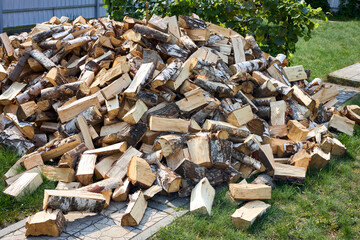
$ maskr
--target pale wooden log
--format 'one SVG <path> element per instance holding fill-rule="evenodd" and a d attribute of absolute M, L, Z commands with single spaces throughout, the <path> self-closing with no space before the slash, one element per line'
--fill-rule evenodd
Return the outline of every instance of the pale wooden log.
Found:
<path fill-rule="evenodd" d="M 12 57 L 14 53 L 14 49 L 10 42 L 9 38 L 6 32 L 4 32 L 0 34 L 0 38 L 4 48 L 8 57 Z"/>
<path fill-rule="evenodd" d="M 351 120 L 355 121 L 358 124 L 360 124 L 360 107 L 356 105 L 347 105 L 349 106 L 344 106 L 342 110 L 341 109 L 341 114 L 345 116 Z"/>
<path fill-rule="evenodd" d="M 28 170 L 38 166 L 44 165 L 43 161 L 40 154 L 36 152 L 29 154 L 24 156 L 23 159 L 23 163 L 25 168 Z"/>
<path fill-rule="evenodd" d="M 117 153 L 105 157 L 100 160 L 95 166 L 95 174 L 98 179 L 105 178 L 106 174 L 111 168 L 114 163 L 121 157 L 122 153 Z"/>
<path fill-rule="evenodd" d="M 181 182 L 181 176 L 175 173 L 169 168 L 163 165 L 159 162 L 157 162 L 157 170 L 156 178 L 157 176 L 157 181 L 164 191 L 168 193 L 178 192 L 180 188 Z"/>
<path fill-rule="evenodd" d="M 122 142 L 115 144 L 104 147 L 91 150 L 87 150 L 83 153 L 86 154 L 95 154 L 98 156 L 115 154 L 125 152 L 127 148 L 127 143 L 125 142 Z"/>
<path fill-rule="evenodd" d="M 171 35 L 167 34 L 155 29 L 145 26 L 138 24 L 136 24 L 133 29 L 136 32 L 146 36 L 147 37 L 160 41 L 165 42 L 169 42 L 171 39 Z"/>
<path fill-rule="evenodd" d="M 326 166 L 330 160 L 330 153 L 324 153 L 319 147 L 315 147 L 311 153 L 311 158 L 309 166 L 309 168 L 316 169 L 320 169 Z"/>
<path fill-rule="evenodd" d="M 198 48 L 198 47 L 189 36 L 185 35 L 184 35 L 179 38 L 181 43 L 182 43 L 187 50 L 191 52 L 191 53 L 196 51 Z"/>
<path fill-rule="evenodd" d="M 145 84 L 146 80 L 151 76 L 154 70 L 155 66 L 153 63 L 144 63 L 146 64 L 142 64 L 141 66 L 130 85 L 129 86 L 125 91 L 124 94 L 130 97 L 135 97 L 139 90 L 141 85 Z"/>
<path fill-rule="evenodd" d="M 148 109 L 144 102 L 140 100 L 137 100 L 135 104 L 125 115 L 122 119 L 126 122 L 130 124 L 137 124 L 143 115 Z"/>
<path fill-rule="evenodd" d="M 198 124 L 203 125 L 205 120 L 206 120 L 208 116 L 212 114 L 219 106 L 219 102 L 213 101 L 210 102 L 210 103 L 199 111 L 192 115 L 192 119 L 196 121 Z"/>
<path fill-rule="evenodd" d="M 149 153 L 145 153 L 143 157 L 149 164 L 153 164 L 157 162 L 157 161 L 161 161 L 163 156 L 163 154 L 161 150 L 160 150 L 153 152 Z"/>
<path fill-rule="evenodd" d="M 69 51 L 81 46 L 82 46 L 86 44 L 92 40 L 93 39 L 89 36 L 85 36 L 81 37 L 69 40 L 65 42 L 64 41 L 64 45 L 65 51 Z"/>
<path fill-rule="evenodd" d="M 195 80 L 194 79 L 194 83 L 207 91 L 213 93 L 217 93 L 225 95 L 232 95 L 232 91 L 226 84 L 218 82 L 214 82 L 210 81 L 203 76 L 197 76 Z"/>
<path fill-rule="evenodd" d="M 154 13 L 148 22 L 149 26 L 163 32 L 167 32 L 168 26 L 168 24 L 166 20 L 155 14 Z"/>
<path fill-rule="evenodd" d="M 107 178 L 114 177 L 118 177 L 122 179 L 126 176 L 128 167 L 131 160 L 133 156 L 140 157 L 142 156 L 142 153 L 132 147 L 129 147 L 123 154 L 113 165 L 111 169 L 106 173 L 105 177 Z"/>
<path fill-rule="evenodd" d="M 285 125 L 286 110 L 287 110 L 286 102 L 282 100 L 280 101 L 272 102 L 270 103 L 271 113 L 271 125 Z"/>
<path fill-rule="evenodd" d="M 174 89 L 175 90 L 179 88 L 187 78 L 191 75 L 190 68 L 191 60 L 194 58 L 198 58 L 205 59 L 208 51 L 206 48 L 202 47 L 203 48 L 200 48 L 191 55 L 189 57 L 183 64 L 179 74 L 175 80 L 173 81 L 168 81 L 167 85 L 168 85 L 170 89 Z"/>
<path fill-rule="evenodd" d="M 28 101 L 28 102 L 20 104 L 19 109 L 20 110 L 20 114 L 19 115 L 24 119 L 26 119 L 37 112 L 38 108 L 37 103 L 36 105 L 35 101 Z"/>
<path fill-rule="evenodd" d="M 56 65 L 47 57 L 41 52 L 38 50 L 32 50 L 30 53 L 31 56 L 48 70 L 49 70 L 54 67 L 56 67 Z"/>
<path fill-rule="evenodd" d="M 245 56 L 243 43 L 242 38 L 233 38 L 231 39 L 234 53 L 235 63 L 241 63 L 246 61 Z"/>
<path fill-rule="evenodd" d="M 295 100 L 306 107 L 312 112 L 315 106 L 315 101 L 301 90 L 297 85 L 295 85 L 292 87 L 294 91 L 293 92 L 293 96 Z"/>
<path fill-rule="evenodd" d="M 85 191 L 97 193 L 104 193 L 107 191 L 114 189 L 123 184 L 122 180 L 118 178 L 108 178 L 91 184 L 77 189 L 77 190 L 81 191 Z M 112 191 L 111 194 L 112 196 Z"/>
<path fill-rule="evenodd" d="M 272 176 L 275 168 L 275 165 L 273 152 L 271 147 L 270 144 L 266 144 L 262 145 L 261 146 L 259 142 L 260 147 L 259 150 L 255 152 L 255 154 L 254 158 L 255 158 L 261 162 L 265 167 L 267 171 L 268 174 Z"/>
<path fill-rule="evenodd" d="M 91 184 L 92 182 L 92 178 L 94 173 L 97 155 L 93 154 L 83 154 L 80 159 L 79 162 L 76 174 L 76 177 L 79 182 L 81 182 L 81 184 L 85 186 Z"/>
<path fill-rule="evenodd" d="M 341 143 L 338 139 L 334 138 L 332 138 L 332 142 L 331 155 L 339 157 L 344 156 L 347 150 L 344 144 Z"/>
<path fill-rule="evenodd" d="M 174 59 L 176 60 L 172 62 L 157 75 L 154 77 L 151 83 L 151 87 L 154 88 L 156 88 L 160 86 L 165 85 L 168 80 L 173 79 L 177 76 L 182 65 L 183 64 L 181 60 L 177 59 Z"/>
<path fill-rule="evenodd" d="M 8 187 L 3 191 L 3 193 L 9 195 L 18 199 L 22 198 L 25 194 L 31 193 L 37 189 L 43 182 L 43 181 L 40 174 L 38 173 L 24 173 L 15 181 Z"/>
<path fill-rule="evenodd" d="M 191 193 L 190 206 L 190 211 L 197 211 L 204 214 L 207 213 L 211 216 L 211 211 L 214 200 L 215 194 L 215 190 L 210 184 L 207 178 L 203 178 L 194 188 Z"/>
<path fill-rule="evenodd" d="M 83 142 L 81 144 L 63 154 L 59 161 L 58 166 L 60 167 L 64 167 L 71 168 L 75 169 L 76 166 L 78 161 L 80 158 L 81 154 L 88 150 L 88 149 Z"/>
<path fill-rule="evenodd" d="M 185 16 L 182 15 L 178 16 L 178 21 L 179 27 L 185 28 L 188 29 L 207 29 L 207 25 L 205 21 L 201 19 L 188 16 Z"/>
<path fill-rule="evenodd" d="M 334 113 L 329 122 L 329 129 L 334 129 L 337 131 L 344 133 L 348 135 L 353 136 L 354 130 L 355 121 L 353 121 L 345 117 L 342 117 Z"/>
<path fill-rule="evenodd" d="M 75 173 L 74 169 L 70 168 L 59 168 L 59 167 L 43 165 L 44 166 L 40 166 L 41 168 L 41 170 L 45 177 L 49 179 L 49 180 L 56 181 L 71 182 L 75 180 Z"/>
<path fill-rule="evenodd" d="M 308 78 L 306 73 L 305 72 L 304 67 L 301 65 L 297 65 L 299 66 L 286 67 L 281 70 L 284 72 L 284 73 L 289 82 L 299 81 L 300 80 L 304 80 Z"/>
<path fill-rule="evenodd" d="M 155 174 L 152 170 L 149 164 L 142 158 L 135 156 L 133 156 L 129 164 L 127 175 L 132 184 L 141 188 L 148 188 L 152 185 L 156 178 Z"/>
<path fill-rule="evenodd" d="M 271 125 L 273 126 L 269 126 L 270 137 L 281 138 L 286 137 L 288 134 L 288 126 L 286 125 Z"/>
<path fill-rule="evenodd" d="M 38 44 L 39 47 L 43 49 L 51 49 L 56 50 L 60 49 L 62 44 L 60 40 L 45 40 L 39 43 Z"/>
<path fill-rule="evenodd" d="M 309 130 L 299 122 L 296 120 L 292 120 L 288 121 L 288 129 L 289 127 L 288 133 L 287 135 L 289 139 L 296 142 L 301 141 L 305 141 L 309 132 Z"/>
<path fill-rule="evenodd" d="M 309 165 L 311 158 L 310 153 L 309 155 L 305 149 L 302 149 L 299 151 L 290 158 L 289 162 L 293 165 L 297 167 L 302 167 L 306 169 Z"/>
<path fill-rule="evenodd" d="M 231 183 L 233 184 L 229 184 L 229 190 L 232 197 L 237 200 L 260 200 L 271 199 L 271 187 L 263 184 L 235 184 Z"/>
<path fill-rule="evenodd" d="M 222 131 L 222 130 L 226 131 L 231 135 L 233 135 L 242 138 L 249 136 L 250 132 L 246 127 L 237 127 L 229 123 L 220 121 L 216 121 L 207 119 L 203 125 L 202 128 L 206 131 L 215 132 Z"/>
<path fill-rule="evenodd" d="M 185 143 L 185 138 L 182 136 L 180 135 L 171 134 L 167 135 L 163 135 L 158 138 L 157 140 L 160 144 L 162 152 L 163 150 L 164 157 L 166 157 L 174 153 L 183 148 L 183 147 Z"/>
<path fill-rule="evenodd" d="M 130 197 L 130 201 L 124 215 L 123 216 L 121 220 L 121 225 L 126 226 L 134 226 L 139 225 L 141 220 L 143 217 L 147 207 L 147 201 L 145 200 L 143 192 L 139 190 Z"/>
<path fill-rule="evenodd" d="M 175 170 L 181 165 L 185 158 L 186 159 L 190 159 L 190 156 L 188 148 L 184 148 L 172 154 L 167 157 L 166 158 L 166 164 L 170 169 L 174 171 Z"/>
<path fill-rule="evenodd" d="M 248 156 L 241 153 L 236 150 L 233 150 L 232 153 L 232 158 L 235 159 L 240 162 L 247 165 L 252 167 L 256 169 L 256 170 L 260 170 L 261 166 L 261 162 Z"/>
<path fill-rule="evenodd" d="M 227 118 L 227 121 L 235 126 L 240 127 L 246 124 L 251 120 L 253 119 L 253 113 L 251 108 L 248 104 L 247 106 L 235 110 L 230 113 Z"/>
<path fill-rule="evenodd" d="M 243 229 L 243 230 L 247 229 L 252 225 L 255 220 L 265 213 L 267 209 L 272 205 L 268 204 L 267 204 L 261 201 L 255 200 L 257 201 L 252 201 L 247 203 L 240 208 L 235 211 L 231 216 L 231 220 L 234 226 L 238 228 L 239 229 Z"/>
<path fill-rule="evenodd" d="M 193 137 L 187 141 L 187 145 L 190 153 L 191 161 L 201 166 L 209 167 L 212 166 L 212 162 L 210 156 L 210 150 L 209 139 L 208 135 L 205 133 L 203 134 L 199 134 Z"/>
<path fill-rule="evenodd" d="M 169 56 L 178 58 L 182 59 L 186 58 L 189 54 L 189 52 L 175 44 L 167 43 L 163 42 L 159 42 L 155 48 L 164 54 L 165 54 Z"/>
<path fill-rule="evenodd" d="M 175 102 L 181 111 L 185 112 L 189 112 L 195 109 L 205 105 L 209 103 L 210 99 L 209 97 L 205 96 L 203 90 L 201 89 L 195 89 L 191 91 L 186 93 L 185 98 L 182 99 L 176 102 Z"/>
<path fill-rule="evenodd" d="M 48 236 L 59 237 L 61 233 L 65 227 L 66 223 L 66 220 L 63 214 L 60 210 L 54 210 L 48 209 L 50 210 L 39 212 L 32 216 L 29 216 L 26 222 L 25 226 L 26 232 L 25 231 L 25 236 L 37 236 L 44 235 Z"/>
<path fill-rule="evenodd" d="M 81 187 L 81 183 L 77 182 L 73 182 L 67 183 L 59 181 L 55 189 L 58 190 L 70 190 L 77 189 Z"/>
<path fill-rule="evenodd" d="M 85 191 L 71 190 L 45 190 L 44 194 L 43 209 L 60 209 L 63 213 L 67 213 L 71 211 L 82 211 L 99 213 L 103 210 L 106 200 L 104 196 L 100 193 L 94 193 Z"/>
<path fill-rule="evenodd" d="M 158 193 L 162 191 L 163 188 L 161 186 L 157 185 L 154 185 L 144 191 L 143 193 L 144 193 L 145 200 L 147 200 L 153 197 Z"/>
<path fill-rule="evenodd" d="M 40 167 L 35 167 L 30 169 L 23 172 L 17 173 L 22 170 L 20 163 L 21 162 L 20 160 L 22 159 L 19 159 L 18 162 L 13 165 L 11 169 L 9 169 L 7 173 L 4 175 L 5 181 L 7 185 L 11 185 L 13 183 L 23 175 L 23 174 L 28 173 L 37 173 L 41 174 L 41 170 Z"/>
<path fill-rule="evenodd" d="M 174 132 L 185 133 L 189 132 L 189 128 L 190 124 L 189 120 L 179 119 L 167 118 L 165 117 L 151 116 L 149 122 L 149 126 L 151 131 L 168 132 Z"/>
<path fill-rule="evenodd" d="M 98 97 L 94 94 L 80 99 L 73 102 L 65 106 L 63 106 L 57 109 L 57 112 L 62 123 L 67 122 L 71 120 L 79 114 L 81 113 L 92 106 L 96 105 L 100 102 L 99 101 Z"/>
<path fill-rule="evenodd" d="M 243 142 L 244 143 L 234 144 L 234 149 L 248 156 L 251 156 L 253 152 L 258 151 L 260 148 L 260 144 L 256 137 L 260 137 L 258 136 L 254 136 L 256 135 L 252 134 L 245 138 Z"/>
<path fill-rule="evenodd" d="M 124 73 L 121 77 L 117 79 L 107 86 L 102 89 L 101 88 L 101 92 L 105 98 L 107 100 L 112 98 L 119 94 L 131 84 L 131 80 L 129 75 L 128 73 Z"/>
<path fill-rule="evenodd" d="M 69 98 L 75 95 L 77 91 L 78 91 L 81 84 L 81 82 L 71 82 L 73 83 L 68 83 L 55 87 L 46 88 L 41 90 L 41 99 L 46 100 L 64 100 Z"/>
<path fill-rule="evenodd" d="M 258 71 L 262 69 L 264 65 L 264 63 L 260 60 L 259 59 L 255 59 L 255 60 L 246 61 L 241 63 L 237 63 L 230 66 L 230 69 L 233 75 L 237 73 L 240 74 L 244 74 L 249 73 L 254 71 Z"/>
<path fill-rule="evenodd" d="M 194 41 L 196 41 L 207 42 L 209 40 L 210 36 L 210 31 L 207 29 L 184 29 L 185 33 Z"/>
<path fill-rule="evenodd" d="M 296 167 L 291 165 L 279 163 L 275 163 L 274 179 L 277 180 L 283 180 L 291 182 L 300 182 L 300 183 L 304 182 L 304 181 L 306 174 L 306 169 L 303 167 Z"/>
<path fill-rule="evenodd" d="M 108 118 L 111 120 L 115 119 L 119 113 L 120 111 L 120 105 L 118 96 L 117 95 L 113 98 L 108 100 L 105 100 L 106 108 L 107 108 Z"/>
<path fill-rule="evenodd" d="M 44 161 L 47 161 L 53 158 L 54 158 L 58 157 L 74 148 L 80 144 L 81 144 L 81 141 L 79 136 L 78 135 L 74 135 L 69 137 L 62 140 L 56 139 L 55 141 L 51 142 L 42 148 L 37 151 L 41 153 L 41 154 Z"/>
<path fill-rule="evenodd" d="M 11 103 L 15 98 L 22 90 L 26 85 L 27 84 L 17 82 L 13 82 L 9 88 L 0 95 L 0 104 L 3 105 L 7 105 Z"/>
<path fill-rule="evenodd" d="M 117 187 L 114 191 L 112 197 L 113 200 L 119 202 L 123 202 L 127 200 L 130 189 L 131 184 L 128 178 L 126 178 L 121 186 Z"/>

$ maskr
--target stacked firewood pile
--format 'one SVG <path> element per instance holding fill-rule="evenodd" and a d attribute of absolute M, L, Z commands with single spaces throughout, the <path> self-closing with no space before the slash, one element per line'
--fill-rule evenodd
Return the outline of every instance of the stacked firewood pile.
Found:
<path fill-rule="evenodd" d="M 59 235 L 65 224 L 64 214 L 70 211 L 88 211 L 100 213 L 112 201 L 130 201 L 122 220 L 122 225 L 138 225 L 147 207 L 147 200 L 157 194 L 177 193 L 179 197 L 191 196 L 190 209 L 211 213 L 215 192 L 214 185 L 229 184 L 228 196 L 233 202 L 249 201 L 231 216 L 233 223 L 240 228 L 246 228 L 270 206 L 260 200 L 270 199 L 274 181 L 303 182 L 308 169 L 322 169 L 330 160 L 330 156 L 342 156 L 347 149 L 327 130 L 331 128 L 352 136 L 355 122 L 360 124 L 360 107 L 348 106 L 338 110 L 332 106 L 339 91 L 326 87 L 319 78 L 307 83 L 310 73 L 301 66 L 288 67 L 287 57 L 281 53 L 275 57 L 261 51 L 253 36 L 243 37 L 234 31 L 204 21 L 196 16 L 162 17 L 154 15 L 148 21 L 125 17 L 122 23 L 105 18 L 90 20 L 80 17 L 71 22 L 65 17 L 54 17 L 48 22 L 37 25 L 31 32 L 8 37 L 6 33 L 1 33 L 0 64 L 1 95 L 0 140 L 2 145 L 15 149 L 22 158 L 3 176 L 8 186 L 3 192 L 21 200 L 22 195 L 33 191 L 42 184 L 42 174 L 48 179 L 59 182 L 56 190 L 44 190 L 44 211 L 28 218 L 26 235 Z M 251 183 L 246 182 L 247 178 L 262 173 Z M 27 171 L 18 173 L 23 166 Z"/>

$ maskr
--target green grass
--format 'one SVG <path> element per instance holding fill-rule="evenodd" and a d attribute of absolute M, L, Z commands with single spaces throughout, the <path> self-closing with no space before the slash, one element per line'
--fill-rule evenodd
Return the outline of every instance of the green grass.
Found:
<path fill-rule="evenodd" d="M 5 180 L 1 179 L 0 182 L 0 229 L 4 227 L 17 221 L 21 220 L 25 217 L 30 215 L 38 211 L 42 208 L 42 203 L 43 199 L 44 189 L 52 189 L 56 187 L 55 182 L 50 181 L 43 177 L 44 183 L 34 192 L 30 194 L 26 194 L 23 198 L 18 201 L 9 196 L 2 193 L 6 186 Z M 0 148 L 0 176 L 3 176 L 10 167 L 17 161 L 18 157 L 12 151 L 8 149 Z"/>
<path fill-rule="evenodd" d="M 297 44 L 297 49 L 292 60 L 291 59 L 293 65 L 303 65 L 305 69 L 311 69 L 311 78 L 320 77 L 318 78 L 326 79 L 327 74 L 360 61 L 360 34 L 354 34 L 360 32 L 360 21 L 345 21 L 343 22 L 319 22 L 320 26 L 313 32 L 312 37 L 309 41 L 300 40 Z"/>
<path fill-rule="evenodd" d="M 158 232 L 152 239 L 299 239 L 360 239 L 360 127 L 356 125 L 354 137 L 350 137 L 344 134 L 339 134 L 339 139 L 349 148 L 346 156 L 342 158 L 333 158 L 323 170 L 308 171 L 304 185 L 284 184 L 279 183 L 272 193 L 272 199 L 268 201 L 272 206 L 266 214 L 254 223 L 250 229 L 246 231 L 237 230 L 231 223 L 230 216 L 238 208 L 228 201 L 224 195 L 229 187 L 225 186 L 217 190 L 215 201 L 211 216 L 203 216 L 196 213 L 189 213 Z M 301 64 L 306 68 L 312 70 L 312 78 L 317 77 L 325 78 L 328 73 L 355 63 L 360 60 L 360 35 L 355 33 L 360 31 L 360 21 L 348 21 L 346 22 L 331 22 L 321 23 L 318 29 L 314 32 L 313 37 L 309 42 L 301 41 L 297 44 L 297 50 L 292 61 L 293 65 Z M 347 104 L 360 104 L 360 95 Z"/>

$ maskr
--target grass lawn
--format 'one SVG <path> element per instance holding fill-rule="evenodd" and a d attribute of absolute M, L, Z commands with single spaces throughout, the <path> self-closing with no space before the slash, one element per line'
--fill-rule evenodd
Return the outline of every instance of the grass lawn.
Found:
<path fill-rule="evenodd" d="M 348 153 L 344 158 L 334 159 L 322 170 L 308 172 L 304 185 L 298 185 L 278 184 L 276 188 L 272 193 L 272 199 L 268 201 L 272 206 L 264 216 L 255 222 L 248 231 L 237 230 L 231 223 L 230 216 L 237 208 L 226 199 L 225 194 L 228 188 L 225 186 L 217 192 L 213 209 L 212 216 L 204 216 L 194 213 L 190 213 L 179 219 L 156 234 L 152 239 L 299 239 L 360 239 L 360 127 L 356 125 L 354 137 L 350 137 L 339 133 L 339 139 L 348 147 Z M 360 61 L 360 34 L 354 34 L 360 32 L 360 21 L 349 21 L 347 22 L 331 22 L 321 23 L 318 29 L 314 32 L 313 37 L 309 42 L 301 41 L 297 44 L 297 50 L 291 62 L 295 65 L 301 64 L 306 68 L 312 70 L 312 78 L 317 77 L 325 78 L 328 73 Z M 360 104 L 360 96 L 350 102 L 352 104 Z"/>

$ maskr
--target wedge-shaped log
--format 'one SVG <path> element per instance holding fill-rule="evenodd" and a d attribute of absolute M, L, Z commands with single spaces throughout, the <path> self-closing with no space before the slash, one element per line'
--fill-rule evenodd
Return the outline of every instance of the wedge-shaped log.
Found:
<path fill-rule="evenodd" d="M 209 213 L 207 214 L 211 215 L 212 206 L 214 201 L 215 194 L 215 190 L 210 184 L 207 178 L 203 178 L 193 189 L 191 193 L 190 204 L 190 211 L 198 211 L 204 214 Z"/>
<path fill-rule="evenodd" d="M 329 122 L 329 129 L 334 129 L 340 132 L 342 132 L 348 135 L 353 136 L 355 121 L 353 121 L 345 117 L 342 117 L 336 114 L 334 114 L 331 118 Z"/>
<path fill-rule="evenodd" d="M 158 185 L 154 185 L 144 191 L 144 196 L 146 200 L 147 200 L 153 197 L 158 193 L 162 191 L 164 189 L 160 186 Z"/>
<path fill-rule="evenodd" d="M 165 33 L 160 31 L 153 28 L 148 27 L 143 25 L 137 24 L 136 24 L 133 29 L 136 32 L 144 35 L 150 38 L 152 38 L 159 41 L 165 42 L 169 42 L 171 39 L 171 35 Z"/>
<path fill-rule="evenodd" d="M 91 184 L 93 180 L 92 180 L 94 173 L 97 155 L 93 154 L 83 154 L 80 159 L 79 162 L 76 174 L 76 177 L 79 182 L 81 182 L 81 184 L 85 186 Z"/>
<path fill-rule="evenodd" d="M 72 190 L 45 190 L 44 195 L 43 205 L 43 209 L 57 209 L 61 210 L 65 214 L 71 211 L 80 211 L 100 213 L 103 209 L 106 201 L 105 197 L 100 193 L 94 193 L 86 191 Z"/>
<path fill-rule="evenodd" d="M 37 152 L 35 152 L 24 156 L 23 159 L 23 163 L 26 169 L 28 170 L 35 167 L 39 166 L 44 165 L 43 161 L 40 154 Z"/>
<path fill-rule="evenodd" d="M 309 130 L 299 122 L 296 120 L 292 120 L 288 121 L 288 133 L 287 135 L 289 139 L 296 142 L 301 141 L 305 141 L 309 132 Z"/>
<path fill-rule="evenodd" d="M 344 155 L 345 154 L 347 149 L 346 149 L 345 145 L 341 143 L 338 139 L 334 138 L 326 137 L 321 144 L 321 149 L 326 153 L 331 153 L 331 155 L 340 157 Z"/>
<path fill-rule="evenodd" d="M 0 104 L 5 105 L 7 105 L 11 103 L 15 98 L 22 90 L 26 85 L 26 84 L 18 82 L 13 82 L 9 88 L 0 95 Z"/>
<path fill-rule="evenodd" d="M 180 188 L 181 182 L 181 176 L 175 173 L 169 168 L 165 166 L 158 162 L 157 173 L 157 180 L 162 188 L 164 190 L 168 193 L 178 192 Z"/>
<path fill-rule="evenodd" d="M 184 148 L 172 154 L 167 157 L 166 158 L 166 165 L 172 170 L 173 170 L 177 169 L 180 164 L 181 164 L 184 159 L 190 159 L 190 156 L 188 148 Z"/>
<path fill-rule="evenodd" d="M 254 118 L 254 116 L 251 108 L 248 104 L 247 106 L 235 110 L 230 113 L 227 118 L 227 121 L 235 126 L 240 127 L 244 125 Z"/>
<path fill-rule="evenodd" d="M 296 182 L 300 183 L 304 182 L 304 181 L 306 174 L 306 168 L 302 167 L 298 167 L 287 164 L 277 163 L 275 163 L 274 179 L 277 180 L 279 180 L 291 182 Z"/>
<path fill-rule="evenodd" d="M 38 236 L 43 235 L 56 237 L 60 236 L 61 233 L 65 227 L 66 223 L 66 220 L 63 214 L 59 209 L 55 210 L 49 209 L 50 210 L 46 210 L 39 212 L 32 216 L 29 216 L 25 225 L 26 233 L 25 231 L 25 236 Z"/>
<path fill-rule="evenodd" d="M 294 99 L 302 105 L 307 107 L 310 111 L 314 111 L 313 110 L 315 106 L 315 101 L 301 90 L 297 85 L 295 85 L 292 87 L 294 91 L 293 90 L 293 95 Z"/>
<path fill-rule="evenodd" d="M 286 109 L 287 109 L 285 101 L 281 100 L 282 101 L 270 102 L 271 114 L 271 125 L 285 125 Z"/>
<path fill-rule="evenodd" d="M 137 124 L 143 115 L 148 109 L 146 105 L 143 101 L 139 100 L 137 100 L 135 104 L 125 115 L 122 119 L 126 122 L 130 124 Z"/>
<path fill-rule="evenodd" d="M 239 184 L 231 183 L 233 184 L 229 184 L 229 190 L 230 192 L 232 197 L 237 200 L 260 200 L 271 199 L 271 187 L 263 184 Z"/>
<path fill-rule="evenodd" d="M 136 149 L 137 148 L 129 147 L 123 154 L 113 165 L 111 169 L 107 172 L 105 177 L 108 178 L 113 177 L 117 178 L 116 177 L 123 179 L 126 176 L 129 164 L 133 156 L 141 157 L 142 155 L 143 154 Z"/>
<path fill-rule="evenodd" d="M 177 59 L 171 63 L 165 68 L 157 75 L 154 77 L 151 83 L 151 87 L 155 89 L 156 88 L 160 86 L 165 85 L 168 80 L 172 79 L 178 75 L 176 74 L 180 72 L 179 71 L 182 65 L 182 63 L 181 61 Z"/>
<path fill-rule="evenodd" d="M 113 200 L 119 202 L 123 202 L 127 200 L 129 193 L 131 185 L 131 184 L 128 178 L 126 178 L 123 183 L 123 185 L 117 187 L 114 191 L 112 197 Z"/>
<path fill-rule="evenodd" d="M 74 135 L 69 137 L 62 140 L 57 139 L 54 141 L 48 143 L 45 147 L 38 150 L 38 151 L 41 150 L 41 155 L 44 161 L 47 161 L 53 158 L 54 158 L 58 157 L 74 148 L 82 143 L 81 142 L 79 135 Z"/>
<path fill-rule="evenodd" d="M 186 139 L 182 136 L 180 135 L 171 134 L 167 135 L 163 135 L 158 138 L 158 142 L 160 143 L 161 149 L 163 151 L 164 157 L 167 157 L 174 153 L 183 148 L 184 144 L 186 143 Z"/>
<path fill-rule="evenodd" d="M 131 83 L 132 82 L 130 77 L 128 73 L 125 73 L 119 78 L 115 80 L 110 84 L 102 89 L 101 88 L 101 92 L 105 98 L 106 100 L 110 99 L 123 92 Z"/>
<path fill-rule="evenodd" d="M 310 159 L 311 161 L 311 155 L 304 149 L 302 149 L 299 151 L 290 158 L 292 159 L 289 160 L 291 164 L 297 167 L 302 167 L 306 169 L 309 165 Z"/>
<path fill-rule="evenodd" d="M 320 169 L 326 166 L 329 161 L 331 156 L 330 153 L 324 153 L 319 147 L 315 147 L 312 152 L 311 154 L 311 158 L 309 166 L 309 168 Z"/>
<path fill-rule="evenodd" d="M 121 225 L 126 226 L 135 226 L 139 225 L 141 220 L 143 217 L 147 207 L 147 201 L 145 200 L 143 192 L 140 190 L 130 196 L 130 201 L 124 215 L 123 216 L 121 220 Z"/>
<path fill-rule="evenodd" d="M 146 63 L 141 65 L 135 76 L 133 80 L 124 93 L 128 96 L 131 97 L 135 97 L 139 90 L 140 90 L 140 86 L 142 86 L 150 76 L 152 76 L 155 67 L 154 63 L 150 62 L 151 63 Z"/>
<path fill-rule="evenodd" d="M 231 216 L 231 220 L 235 227 L 239 228 L 244 230 L 249 228 L 253 223 L 256 219 L 266 212 L 266 211 L 271 205 L 265 203 L 261 201 L 255 200 L 257 201 L 252 201 L 247 203 L 240 208 L 235 211 Z"/>
<path fill-rule="evenodd" d="M 111 168 L 114 163 L 121 157 L 122 153 L 117 153 L 105 157 L 98 162 L 95 166 L 95 174 L 97 178 L 102 179 L 100 178 L 105 178 L 106 174 Z"/>
<path fill-rule="evenodd" d="M 43 182 L 43 181 L 40 174 L 35 172 L 30 173 L 29 172 L 22 174 L 19 178 L 3 191 L 4 194 L 7 194 L 18 199 L 22 197 L 26 194 L 31 193 L 37 189 Z"/>
<path fill-rule="evenodd" d="M 87 122 L 84 116 L 80 116 L 76 118 L 78 119 L 77 120 L 78 126 L 79 127 L 83 137 L 85 146 L 89 149 L 94 149 L 94 144 L 93 144 L 91 136 Z"/>
<path fill-rule="evenodd" d="M 45 165 L 43 166 L 41 166 L 41 170 L 45 177 L 49 179 L 49 180 L 56 181 L 71 182 L 75 180 L 75 173 L 74 169 L 70 168 L 61 168 L 53 166 L 49 166 Z"/>
<path fill-rule="evenodd" d="M 127 175 L 132 184 L 141 188 L 149 188 L 154 182 L 156 178 L 155 174 L 152 170 L 150 166 L 147 162 L 147 161 L 142 158 L 135 156 L 133 156 L 129 164 Z"/>
<path fill-rule="evenodd" d="M 201 166 L 208 167 L 212 166 L 212 162 L 210 156 L 210 149 L 209 138 L 208 134 L 204 133 L 205 134 L 199 134 L 193 137 L 187 141 L 187 145 L 190 153 L 191 161 Z"/>
<path fill-rule="evenodd" d="M 127 123 L 121 126 L 118 125 L 119 128 L 115 128 L 114 129 L 112 124 L 107 126 L 109 126 L 107 130 L 107 132 L 114 131 L 115 129 L 115 133 L 111 133 L 103 138 L 102 144 L 103 143 L 108 144 L 112 144 L 117 143 L 122 141 L 126 141 L 128 145 L 133 146 L 134 146 L 143 138 L 145 134 L 148 129 L 146 125 L 146 124 L 139 122 L 139 123 L 132 125 L 127 124 Z M 102 129 L 106 127 L 105 125 Z M 112 130 L 108 130 L 110 129 L 112 128 Z"/>

